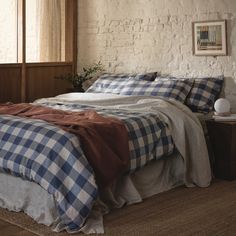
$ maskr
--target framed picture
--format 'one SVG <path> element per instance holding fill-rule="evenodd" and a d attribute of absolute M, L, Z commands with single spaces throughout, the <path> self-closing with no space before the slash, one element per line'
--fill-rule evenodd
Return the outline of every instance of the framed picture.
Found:
<path fill-rule="evenodd" d="M 227 48 L 226 27 L 226 20 L 221 20 L 223 21 L 211 21 L 193 22 L 192 26 L 193 30 L 193 54 L 197 56 L 208 56 L 206 55 L 212 56 L 227 55 Z"/>

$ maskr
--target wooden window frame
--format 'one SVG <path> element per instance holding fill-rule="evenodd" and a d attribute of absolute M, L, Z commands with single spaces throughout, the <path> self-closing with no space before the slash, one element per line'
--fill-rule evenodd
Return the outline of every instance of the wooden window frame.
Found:
<path fill-rule="evenodd" d="M 27 70 L 30 68 L 40 68 L 38 67 L 46 68 L 44 67 L 62 68 L 66 66 L 71 66 L 70 73 L 76 73 L 77 67 L 77 11 L 78 5 L 77 0 L 66 0 L 65 10 L 66 8 L 65 17 L 65 23 L 66 27 L 65 36 L 65 61 L 61 62 L 35 62 L 31 63 L 26 61 L 26 0 L 19 0 L 18 7 L 18 11 L 22 13 L 18 15 L 18 53 L 17 51 L 18 59 L 19 63 L 8 63 L 0 64 L 0 69 L 9 70 L 9 74 L 12 67 L 13 68 L 20 68 L 21 70 L 20 101 L 22 102 L 26 102 L 30 100 L 27 96 L 27 80 L 30 78 L 27 78 Z"/>

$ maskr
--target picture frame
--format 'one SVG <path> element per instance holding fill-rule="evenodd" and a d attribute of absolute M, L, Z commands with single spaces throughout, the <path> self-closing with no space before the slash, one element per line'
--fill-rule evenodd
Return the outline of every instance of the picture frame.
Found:
<path fill-rule="evenodd" d="M 226 20 L 219 20 L 215 21 L 197 21 L 192 23 L 193 41 L 193 54 L 197 56 L 226 56 L 227 54 L 227 32 L 226 28 L 227 24 Z"/>

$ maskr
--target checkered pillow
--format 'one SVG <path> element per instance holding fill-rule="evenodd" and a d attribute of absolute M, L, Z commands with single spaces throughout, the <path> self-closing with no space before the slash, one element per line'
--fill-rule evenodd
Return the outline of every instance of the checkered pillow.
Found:
<path fill-rule="evenodd" d="M 105 74 L 101 75 L 98 79 L 86 92 L 101 93 L 108 93 L 119 94 L 121 90 L 125 87 L 126 84 L 129 79 L 146 80 L 150 81 L 155 79 L 157 75 L 157 72 L 150 72 L 152 73 L 148 73 L 136 74 L 138 73 L 132 74 Z"/>
<path fill-rule="evenodd" d="M 215 101 L 218 97 L 221 91 L 223 85 L 224 79 L 223 75 L 215 78 L 198 78 L 194 79 L 194 83 L 193 86 L 188 95 L 185 104 L 194 112 L 198 112 L 207 113 L 213 110 L 214 103 Z"/>
<path fill-rule="evenodd" d="M 108 93 L 119 94 L 122 89 L 125 85 L 129 79 L 133 78 L 132 76 L 128 77 L 127 74 L 123 75 L 119 74 L 119 75 L 104 74 L 89 88 L 88 89 L 86 92 L 95 93 Z"/>
<path fill-rule="evenodd" d="M 190 80 L 183 81 L 179 80 L 166 79 L 163 79 L 155 81 L 152 82 L 148 81 L 134 80 L 130 80 L 126 83 L 125 87 L 121 90 L 120 94 L 123 95 L 135 95 L 154 96 L 158 96 L 166 98 L 171 98 L 177 100 L 181 102 L 184 102 L 190 90 L 192 85 L 192 81 Z"/>

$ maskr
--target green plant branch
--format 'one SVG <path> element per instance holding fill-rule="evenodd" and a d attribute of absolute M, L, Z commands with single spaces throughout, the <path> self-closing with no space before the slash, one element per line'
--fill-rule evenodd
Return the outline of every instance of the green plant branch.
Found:
<path fill-rule="evenodd" d="M 74 74 L 70 74 L 72 73 L 63 76 L 55 77 L 56 79 L 60 79 L 65 80 L 69 82 L 73 85 L 74 88 L 82 87 L 83 83 L 88 80 L 93 78 L 96 74 L 96 73 L 104 71 L 103 65 L 99 62 L 94 64 L 93 64 L 87 67 L 84 67 L 82 68 L 82 72 Z"/>

